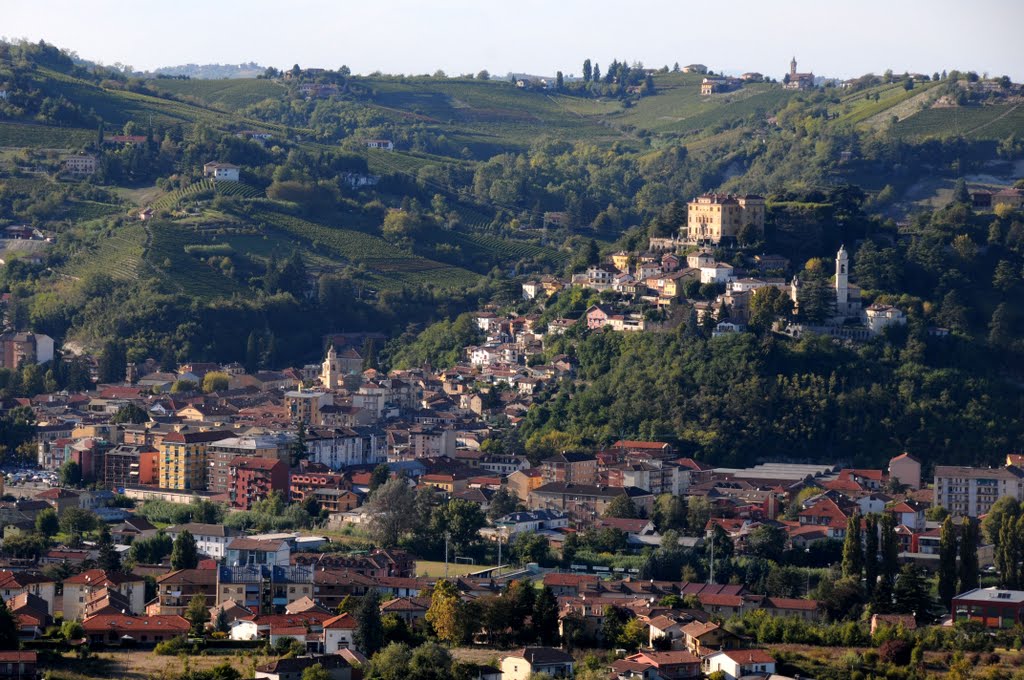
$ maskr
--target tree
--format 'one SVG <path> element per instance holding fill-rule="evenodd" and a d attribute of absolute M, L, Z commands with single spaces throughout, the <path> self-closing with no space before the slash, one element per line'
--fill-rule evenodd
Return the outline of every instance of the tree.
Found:
<path fill-rule="evenodd" d="M 979 584 L 979 564 L 978 555 L 979 537 L 977 524 L 968 517 L 964 517 L 960 529 L 960 544 L 959 589 L 960 593 L 975 589 Z"/>
<path fill-rule="evenodd" d="M 216 371 L 210 371 L 204 376 L 202 382 L 202 391 L 207 393 L 223 391 L 228 389 L 230 380 L 230 376 L 224 372 Z"/>
<path fill-rule="evenodd" d="M 998 348 L 1010 348 L 1013 344 L 1015 339 L 1013 331 L 1013 325 L 1010 319 L 1010 313 L 1006 303 L 1000 303 L 994 310 L 988 327 L 989 331 L 988 341 L 991 346 Z"/>
<path fill-rule="evenodd" d="M 705 497 L 693 495 L 688 498 L 687 503 L 687 526 L 691 535 L 703 535 L 705 528 L 710 517 L 710 503 Z"/>
<path fill-rule="evenodd" d="M 872 514 L 867 517 L 865 528 L 864 557 L 864 567 L 866 594 L 870 598 L 873 594 L 877 584 L 879 570 L 878 559 L 879 542 L 878 537 L 878 524 L 876 515 Z"/>
<path fill-rule="evenodd" d="M 563 74 L 560 70 L 556 72 L 556 90 L 561 91 L 564 87 L 564 79 Z"/>
<path fill-rule="evenodd" d="M 656 530 L 662 533 L 671 530 L 680 531 L 686 528 L 687 508 L 681 497 L 668 493 L 658 495 L 655 501 L 652 517 Z"/>
<path fill-rule="evenodd" d="M 195 635 L 202 635 L 204 628 L 210 617 L 206 602 L 206 598 L 203 594 L 197 593 L 190 600 L 185 613 L 184 618 L 190 622 L 192 627 L 192 633 Z"/>
<path fill-rule="evenodd" d="M 60 527 L 58 516 L 56 512 L 53 508 L 45 508 L 36 516 L 35 525 L 36 532 L 47 538 L 51 538 L 59 531 Z"/>
<path fill-rule="evenodd" d="M 109 572 L 121 571 L 121 557 L 115 548 L 111 536 L 109 527 L 105 522 L 102 526 L 99 539 L 97 543 L 98 551 L 97 563 L 100 568 Z"/>
<path fill-rule="evenodd" d="M 59 478 L 61 486 L 72 487 L 76 487 L 82 483 L 82 470 L 80 464 L 70 459 L 61 465 L 59 472 Z"/>
<path fill-rule="evenodd" d="M 781 559 L 787 543 L 788 537 L 784 529 L 777 526 L 763 525 L 754 529 L 748 537 L 747 546 L 747 552 L 756 557 L 777 562 Z"/>
<path fill-rule="evenodd" d="M 874 601 L 882 614 L 891 609 L 893 592 L 899 567 L 898 562 L 898 540 L 896 534 L 896 521 L 894 513 L 884 513 L 880 525 L 880 554 L 879 581 L 875 591 Z"/>
<path fill-rule="evenodd" d="M 957 531 L 953 524 L 951 517 L 946 517 L 941 526 L 939 550 L 938 581 L 938 592 L 939 600 L 943 607 L 949 608 L 953 597 L 957 594 L 957 554 L 958 550 Z"/>
<path fill-rule="evenodd" d="M 171 566 L 173 570 L 197 568 L 198 563 L 198 552 L 196 542 L 194 537 L 188 530 L 183 530 L 174 541 L 171 553 Z"/>
<path fill-rule="evenodd" d="M 384 638 L 383 625 L 381 621 L 379 600 L 376 591 L 370 590 L 361 600 L 355 615 L 357 626 L 354 636 L 354 643 L 358 650 L 368 657 L 373 656 L 383 646 Z"/>
<path fill-rule="evenodd" d="M 78 537 L 83 533 L 91 530 L 95 528 L 97 521 L 96 515 L 86 510 L 72 507 L 64 510 L 59 516 L 59 521 L 60 527 L 63 532 L 73 536 Z"/>
<path fill-rule="evenodd" d="M 230 624 L 227 617 L 226 610 L 223 608 L 219 608 L 213 625 L 215 632 L 226 633 L 230 632 Z"/>
<path fill-rule="evenodd" d="M 992 284 L 995 289 L 1005 293 L 1010 292 L 1019 280 L 1019 277 L 1016 269 L 1008 260 L 1000 260 L 994 271 Z"/>
<path fill-rule="evenodd" d="M 515 511 L 519 501 L 518 497 L 512 493 L 503 485 L 492 496 L 490 505 L 487 514 L 488 519 L 493 521 L 505 516 Z"/>
<path fill-rule="evenodd" d="M 844 541 L 842 567 L 842 573 L 844 577 L 860 580 L 863 569 L 862 536 L 861 529 L 861 516 L 859 512 L 854 512 L 848 520 L 846 537 Z"/>
<path fill-rule="evenodd" d="M 386 463 L 380 463 L 375 467 L 371 473 L 369 488 L 371 495 L 379 487 L 388 481 L 390 477 L 390 469 Z"/>
<path fill-rule="evenodd" d="M 485 68 L 477 73 L 476 79 L 485 81 L 490 80 L 490 74 Z"/>
<path fill-rule="evenodd" d="M 601 73 L 599 65 L 600 64 L 594 63 L 592 71 L 592 82 L 599 82 L 601 79 Z"/>
<path fill-rule="evenodd" d="M 550 587 L 544 586 L 534 602 L 532 621 L 536 637 L 543 646 L 557 646 L 559 638 L 558 624 L 559 620 L 559 608 L 557 599 Z"/>
<path fill-rule="evenodd" d="M 629 617 L 623 610 L 607 604 L 604 609 L 603 614 L 604 618 L 601 629 L 601 636 L 603 644 L 606 648 L 612 648 L 617 644 L 623 632 L 626 623 Z"/>
<path fill-rule="evenodd" d="M 317 663 L 304 669 L 301 676 L 301 680 L 333 680 L 331 675 L 321 664 Z"/>
<path fill-rule="evenodd" d="M 775 286 L 767 286 L 754 291 L 749 304 L 750 318 L 749 323 L 751 327 L 761 331 L 766 331 L 770 329 L 775 318 L 788 316 L 792 311 L 792 300 Z"/>
<path fill-rule="evenodd" d="M 608 505 L 604 513 L 604 517 L 611 518 L 634 519 L 638 516 L 637 510 L 632 500 L 627 494 L 623 494 L 615 497 Z"/>
<path fill-rule="evenodd" d="M 139 424 L 149 422 L 149 415 L 145 410 L 133 403 L 129 403 L 119 408 L 112 418 L 112 422 L 117 424 L 126 423 Z"/>
<path fill-rule="evenodd" d="M 959 177 L 955 182 L 952 194 L 952 202 L 967 205 L 971 204 L 971 197 L 964 179 Z"/>
<path fill-rule="evenodd" d="M 430 530 L 433 535 L 440 536 L 447 534 L 456 551 L 464 553 L 473 545 L 479 541 L 479 530 L 485 526 L 486 519 L 479 505 L 470 501 L 459 499 L 452 499 L 448 503 L 435 508 L 431 517 Z"/>
<path fill-rule="evenodd" d="M 919 625 L 930 624 L 934 618 L 934 602 L 931 596 L 929 583 L 923 575 L 920 568 L 911 564 L 907 564 L 901 569 L 899 578 L 896 582 L 894 589 L 894 608 L 897 613 L 904 613 L 913 614 Z"/>
<path fill-rule="evenodd" d="M 439 639 L 452 645 L 457 644 L 464 638 L 466 630 L 466 623 L 461 616 L 463 607 L 461 598 L 455 585 L 448 580 L 442 579 L 435 584 L 431 597 L 431 603 L 426 614 L 426 619 L 432 626 Z"/>
<path fill-rule="evenodd" d="M 417 519 L 414 510 L 415 495 L 404 477 L 390 479 L 371 494 L 367 506 L 371 518 L 369 525 L 370 532 L 379 546 L 386 548 L 395 546 L 402 535 L 416 525 Z"/>
<path fill-rule="evenodd" d="M 584 60 L 582 68 L 582 73 L 584 82 L 590 82 L 592 78 L 593 70 L 592 72 L 591 60 L 588 58 Z"/>
<path fill-rule="evenodd" d="M 65 620 L 61 626 L 61 634 L 65 641 L 79 640 L 84 638 L 84 629 L 81 623 L 76 620 Z"/>
<path fill-rule="evenodd" d="M 531 531 L 523 531 L 515 534 L 510 545 L 510 553 L 520 565 L 534 562 L 540 563 L 545 562 L 549 551 L 549 543 L 546 537 Z"/>
<path fill-rule="evenodd" d="M 19 648 L 20 644 L 18 634 L 18 624 L 17 619 L 8 607 L 7 603 L 0 599 L 0 650 L 15 650 Z"/>

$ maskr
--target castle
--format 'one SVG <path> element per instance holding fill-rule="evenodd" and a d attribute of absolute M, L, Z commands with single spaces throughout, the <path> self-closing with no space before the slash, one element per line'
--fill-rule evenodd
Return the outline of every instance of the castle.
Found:
<path fill-rule="evenodd" d="M 749 224 L 755 228 L 759 235 L 763 235 L 765 220 L 765 199 L 755 195 L 705 194 L 688 203 L 686 240 L 692 243 L 718 244 L 724 240 L 735 240 L 742 227 Z"/>

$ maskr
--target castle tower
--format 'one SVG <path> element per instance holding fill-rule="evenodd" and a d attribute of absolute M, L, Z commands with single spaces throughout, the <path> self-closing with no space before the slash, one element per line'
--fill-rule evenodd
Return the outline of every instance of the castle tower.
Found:
<path fill-rule="evenodd" d="M 333 343 L 328 350 L 326 358 L 323 363 L 320 378 L 322 385 L 328 389 L 336 389 L 340 387 L 342 383 L 341 373 L 338 358 Z"/>
<path fill-rule="evenodd" d="M 835 286 L 836 294 L 836 310 L 838 315 L 844 315 L 848 312 L 849 292 L 849 261 L 848 254 L 844 246 L 841 246 L 837 254 L 836 261 Z"/>
<path fill-rule="evenodd" d="M 797 311 L 799 304 L 799 296 L 801 284 L 797 276 L 795 274 L 790 285 L 790 295 L 794 311 Z"/>
<path fill-rule="evenodd" d="M 790 67 L 790 75 L 795 76 L 797 72 L 797 62 L 794 55 L 791 60 Z"/>

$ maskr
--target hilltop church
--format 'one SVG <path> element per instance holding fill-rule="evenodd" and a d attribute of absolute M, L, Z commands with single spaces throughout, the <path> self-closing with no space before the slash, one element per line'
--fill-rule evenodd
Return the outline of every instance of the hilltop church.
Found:
<path fill-rule="evenodd" d="M 789 73 L 784 76 L 784 89 L 795 90 L 808 90 L 813 88 L 815 77 L 813 73 L 797 73 L 797 62 L 794 55 L 791 61 Z"/>
<path fill-rule="evenodd" d="M 835 277 L 833 287 L 835 295 L 835 314 L 833 318 L 833 323 L 840 324 L 851 318 L 860 319 L 862 308 L 861 291 L 860 287 L 849 282 L 849 254 L 842 245 L 837 253 L 835 264 Z M 790 296 L 795 308 L 799 306 L 801 283 L 795 275 L 790 286 Z"/>

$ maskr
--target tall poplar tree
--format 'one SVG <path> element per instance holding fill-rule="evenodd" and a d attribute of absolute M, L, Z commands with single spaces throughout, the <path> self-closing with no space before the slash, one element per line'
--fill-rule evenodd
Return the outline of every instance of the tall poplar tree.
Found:
<path fill-rule="evenodd" d="M 844 577 L 855 577 L 859 582 L 863 569 L 862 537 L 861 530 L 861 516 L 860 512 L 853 512 L 848 521 L 847 530 L 843 548 L 842 563 L 842 572 Z"/>
<path fill-rule="evenodd" d="M 961 525 L 960 538 L 959 592 L 962 593 L 977 588 L 979 584 L 979 569 L 978 554 L 979 532 L 978 525 L 969 518 L 965 517 Z M 1021 541 L 1018 534 L 1017 542 Z"/>
<path fill-rule="evenodd" d="M 867 517 L 865 541 L 864 561 L 864 565 L 866 588 L 866 595 L 871 598 L 877 585 L 878 575 L 878 524 L 876 515 L 872 514 Z"/>
<path fill-rule="evenodd" d="M 898 545 L 896 533 L 896 522 L 894 513 L 884 513 L 880 525 L 880 554 L 879 581 L 875 590 L 874 601 L 879 612 L 884 613 L 891 609 L 893 593 L 897 574 L 899 570 L 898 559 Z"/>
<path fill-rule="evenodd" d="M 957 536 L 957 530 L 954 526 L 951 517 L 946 517 L 941 527 L 939 549 L 938 588 L 939 599 L 943 607 L 949 608 L 953 597 L 957 594 L 957 553 L 958 549 Z"/>

